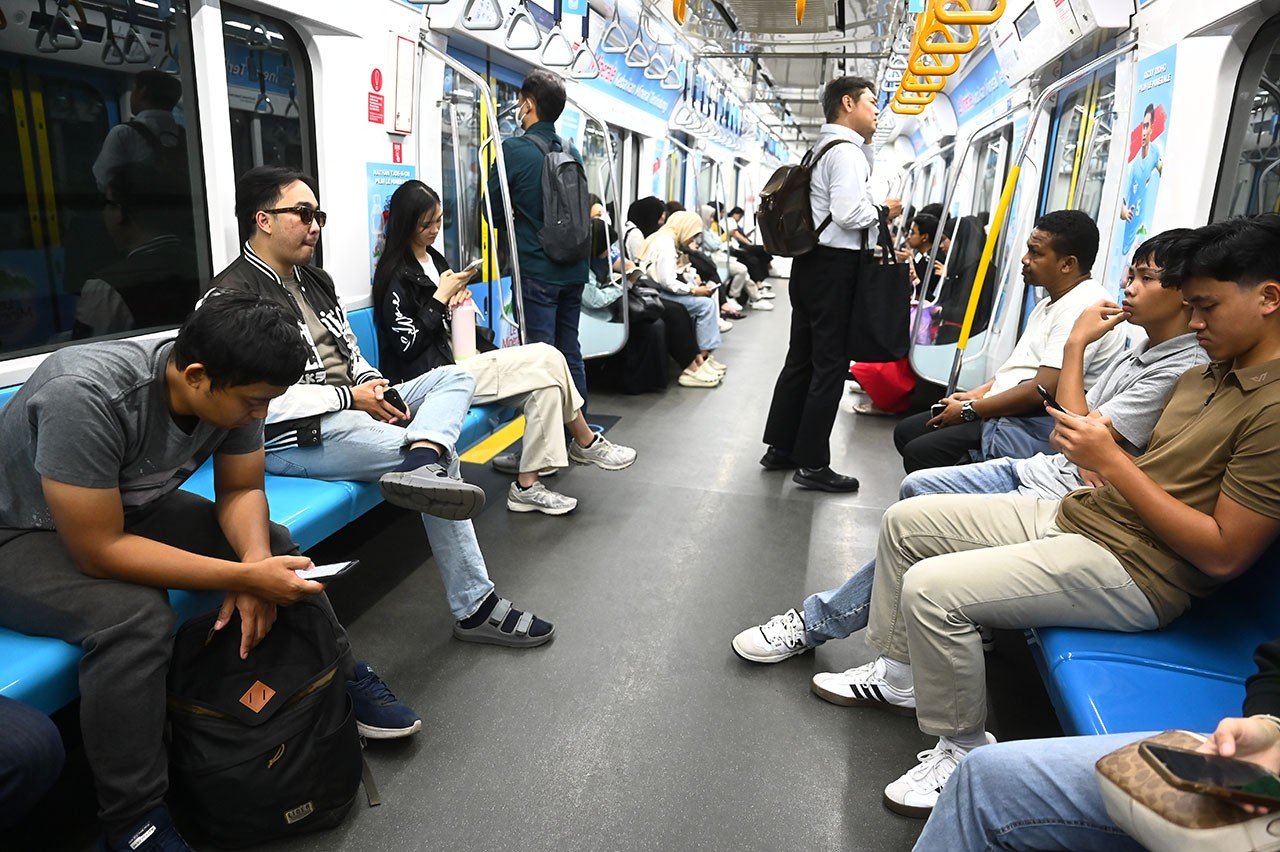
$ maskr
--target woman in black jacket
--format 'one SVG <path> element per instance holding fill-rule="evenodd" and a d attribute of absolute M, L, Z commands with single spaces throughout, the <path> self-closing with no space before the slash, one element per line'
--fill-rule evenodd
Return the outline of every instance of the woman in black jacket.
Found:
<path fill-rule="evenodd" d="M 507 504 L 510 511 L 561 515 L 573 510 L 578 500 L 547 490 L 539 478 L 573 462 L 615 471 L 634 463 L 636 451 L 613 443 L 592 431 L 581 413 L 582 402 L 562 353 L 550 345 L 539 343 L 481 352 L 459 362 L 476 378 L 475 404 L 497 402 L 523 410 L 526 420 L 523 448 L 517 467 L 517 479 L 509 488 Z M 455 363 L 450 326 L 450 310 L 472 298 L 466 286 L 471 277 L 450 272 L 444 257 L 432 247 L 439 234 L 444 212 L 438 194 L 417 180 L 403 183 L 392 196 L 385 231 L 384 250 L 375 268 L 373 302 L 378 331 L 382 373 L 401 382 L 441 365 Z M 566 427 L 573 437 L 567 452 L 563 435 Z"/>

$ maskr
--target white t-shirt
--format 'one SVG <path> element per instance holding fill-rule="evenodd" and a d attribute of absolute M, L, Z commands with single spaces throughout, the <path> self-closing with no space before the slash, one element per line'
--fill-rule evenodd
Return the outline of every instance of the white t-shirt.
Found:
<path fill-rule="evenodd" d="M 1086 307 L 1102 299 L 1111 299 L 1111 293 L 1091 279 L 1086 279 L 1055 301 L 1045 298 L 1034 307 L 1023 334 L 1009 357 L 996 372 L 989 395 L 1000 393 L 1034 377 L 1040 366 L 1061 369 L 1065 344 L 1075 322 Z M 1108 367 L 1114 358 L 1124 349 L 1125 339 L 1123 329 L 1117 327 L 1086 348 L 1084 359 L 1084 386 L 1087 391 Z"/>

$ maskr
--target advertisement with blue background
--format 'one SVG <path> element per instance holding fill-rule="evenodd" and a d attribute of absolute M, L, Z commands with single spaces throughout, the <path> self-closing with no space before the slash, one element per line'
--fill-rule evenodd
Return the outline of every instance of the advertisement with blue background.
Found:
<path fill-rule="evenodd" d="M 368 227 L 370 267 L 370 283 L 378 259 L 381 255 L 384 241 L 384 227 L 388 212 L 391 196 L 401 184 L 416 177 L 416 167 L 412 165 L 377 163 L 367 163 Z"/>
<path fill-rule="evenodd" d="M 1130 120 L 1124 127 L 1128 140 L 1118 208 L 1115 214 L 1111 253 L 1106 270 L 1106 282 L 1119 292 L 1125 267 L 1133 250 L 1144 240 L 1153 235 L 1151 226 L 1155 213 L 1164 165 L 1164 147 L 1168 134 L 1177 49 L 1175 45 L 1138 63 L 1137 84 Z"/>
<path fill-rule="evenodd" d="M 986 56 L 971 69 L 950 95 L 958 124 L 963 125 L 967 119 L 977 117 L 989 107 L 1011 94 L 1011 90 L 1001 69 L 994 51 L 989 51 Z"/>

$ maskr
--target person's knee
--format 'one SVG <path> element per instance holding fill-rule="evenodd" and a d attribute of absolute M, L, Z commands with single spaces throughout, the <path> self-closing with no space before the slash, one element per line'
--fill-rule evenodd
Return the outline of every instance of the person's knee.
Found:
<path fill-rule="evenodd" d="M 168 648 L 176 623 L 177 618 L 164 590 L 126 583 L 117 583 L 115 588 L 99 596 L 95 609 L 96 634 L 100 637 L 108 634 L 114 640 L 161 644 Z"/>
<path fill-rule="evenodd" d="M 954 575 L 954 571 L 949 572 L 945 567 L 938 564 L 936 559 L 925 559 L 913 565 L 906 573 L 903 579 L 901 603 L 903 614 L 910 620 L 919 620 L 919 617 L 927 612 L 936 612 L 947 594 L 947 586 L 950 580 L 949 574 Z"/>
<path fill-rule="evenodd" d="M 440 372 L 437 382 L 437 387 L 446 387 L 463 389 L 473 393 L 476 385 L 476 379 L 469 371 L 459 365 L 445 365 L 430 371 L 433 373 Z"/>
<path fill-rule="evenodd" d="M 270 550 L 273 556 L 294 554 L 298 552 L 298 548 L 294 541 L 288 527 L 272 522 L 269 526 L 269 542 Z"/>
<path fill-rule="evenodd" d="M 899 500 L 905 500 L 919 495 L 924 493 L 928 493 L 926 487 L 927 479 L 921 471 L 916 471 L 907 474 L 901 482 L 899 490 Z"/>

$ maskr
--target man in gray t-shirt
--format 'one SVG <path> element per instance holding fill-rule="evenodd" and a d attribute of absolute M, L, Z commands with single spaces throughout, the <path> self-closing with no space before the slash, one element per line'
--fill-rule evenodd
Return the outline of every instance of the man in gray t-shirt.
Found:
<path fill-rule="evenodd" d="M 1065 346 L 1056 399 L 1068 410 L 1110 418 L 1113 438 L 1135 456 L 1144 450 L 1176 380 L 1188 370 L 1209 360 L 1189 331 L 1190 309 L 1184 306 L 1180 290 L 1161 287 L 1161 267 L 1170 265 L 1185 229 L 1163 233 L 1145 242 L 1135 253 L 1123 304 L 1100 303 L 1087 308 L 1075 323 Z M 839 587 L 808 596 L 802 606 L 739 633 L 733 640 L 734 651 L 747 660 L 764 663 L 777 662 L 833 639 L 845 638 L 867 626 L 875 560 L 862 567 Z M 1029 459 L 1000 458 L 975 464 L 919 470 L 905 477 L 900 487 L 900 499 L 939 493 L 1025 493 L 1056 501 L 1075 489 L 1097 484 L 1091 472 L 1082 472 L 1060 455 L 1039 454 Z M 1126 319 L 1146 332 L 1149 340 L 1116 358 L 1085 396 L 1083 385 L 1084 354 L 1088 346 Z M 821 673 L 814 678 L 815 693 L 834 701 L 853 695 L 839 673 Z"/>
<path fill-rule="evenodd" d="M 151 849 L 164 837 L 167 849 L 186 849 L 164 810 L 167 776 L 163 736 L 167 677 L 175 619 L 165 589 L 226 591 L 215 629 L 224 629 L 238 612 L 244 658 L 270 631 L 278 604 L 318 605 L 333 623 L 342 653 L 340 672 L 350 682 L 356 666 L 320 584 L 297 576 L 311 561 L 299 555 L 285 527 L 270 524 L 263 480 L 262 422 L 268 403 L 299 379 L 308 356 L 295 321 L 276 305 L 239 293 L 208 300 L 170 341 L 118 341 L 65 348 L 47 357 L 0 414 L 0 626 L 26 634 L 55 637 L 85 649 L 79 668 L 80 714 L 86 755 L 95 779 L 107 849 Z M 177 488 L 210 455 L 214 460 L 216 503 Z"/>

